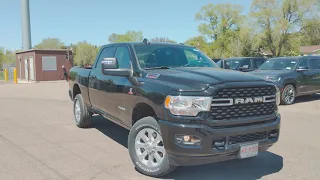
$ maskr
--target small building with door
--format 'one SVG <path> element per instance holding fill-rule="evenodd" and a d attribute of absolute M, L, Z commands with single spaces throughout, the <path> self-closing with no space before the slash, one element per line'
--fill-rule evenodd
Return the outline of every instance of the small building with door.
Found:
<path fill-rule="evenodd" d="M 18 81 L 49 81 L 62 80 L 64 76 L 64 72 L 61 66 L 64 66 L 68 73 L 73 64 L 72 57 L 72 50 L 62 49 L 53 50 L 51 49 L 30 49 L 32 50 L 21 51 L 16 53 L 16 68 Z"/>

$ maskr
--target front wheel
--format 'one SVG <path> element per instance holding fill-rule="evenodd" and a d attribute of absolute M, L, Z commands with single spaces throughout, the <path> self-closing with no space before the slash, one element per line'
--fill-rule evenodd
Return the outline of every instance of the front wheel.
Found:
<path fill-rule="evenodd" d="M 283 90 L 281 97 L 282 104 L 289 105 L 293 104 L 295 100 L 296 93 L 295 89 L 293 85 L 289 84 L 290 85 L 286 85 Z"/>
<path fill-rule="evenodd" d="M 74 112 L 74 119 L 77 126 L 81 128 L 86 128 L 90 126 L 91 126 L 92 121 L 91 120 L 92 113 L 88 110 L 87 106 L 84 104 L 83 99 L 81 94 L 77 94 L 74 99 L 74 104 L 73 108 Z"/>
<path fill-rule="evenodd" d="M 160 130 L 160 127 L 157 121 L 152 117 L 145 117 L 136 122 L 131 129 L 129 134 L 128 141 L 128 148 L 131 159 L 138 171 L 146 175 L 154 177 L 161 177 L 168 174 L 173 171 L 176 167 L 169 164 L 169 159 L 163 144 L 163 141 Z"/>

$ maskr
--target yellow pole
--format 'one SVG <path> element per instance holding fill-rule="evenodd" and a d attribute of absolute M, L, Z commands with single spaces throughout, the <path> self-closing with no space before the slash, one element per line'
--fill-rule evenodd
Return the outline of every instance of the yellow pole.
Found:
<path fill-rule="evenodd" d="M 17 73 L 16 68 L 14 68 L 13 77 L 14 83 L 17 83 Z"/>
<path fill-rule="evenodd" d="M 6 68 L 4 71 L 4 75 L 5 81 L 8 81 L 8 73 Z"/>

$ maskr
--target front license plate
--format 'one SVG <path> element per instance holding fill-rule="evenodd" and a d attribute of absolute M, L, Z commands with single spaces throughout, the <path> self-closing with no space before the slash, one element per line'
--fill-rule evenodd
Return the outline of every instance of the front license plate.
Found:
<path fill-rule="evenodd" d="M 239 157 L 241 159 L 247 158 L 255 156 L 259 155 L 258 154 L 259 148 L 258 143 L 253 143 L 255 144 L 245 144 L 240 146 Z"/>

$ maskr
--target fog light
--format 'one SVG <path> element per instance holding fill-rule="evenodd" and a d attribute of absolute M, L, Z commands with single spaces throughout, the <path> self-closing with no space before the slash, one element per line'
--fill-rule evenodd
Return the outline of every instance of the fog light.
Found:
<path fill-rule="evenodd" d="M 187 145 L 195 145 L 199 146 L 201 143 L 201 138 L 197 137 L 199 136 L 187 135 L 176 135 L 175 138 L 176 142 L 180 144 Z"/>

